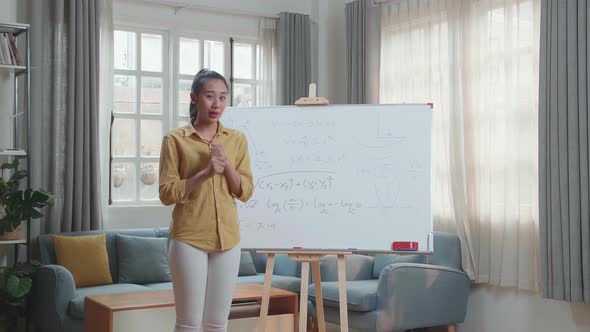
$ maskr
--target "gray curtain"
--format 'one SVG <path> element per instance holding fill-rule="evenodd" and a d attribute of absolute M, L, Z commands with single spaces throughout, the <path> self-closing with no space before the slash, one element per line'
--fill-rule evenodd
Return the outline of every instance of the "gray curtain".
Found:
<path fill-rule="evenodd" d="M 308 87 L 311 82 L 311 50 L 310 19 L 309 15 L 282 12 L 279 16 L 278 33 L 279 63 L 279 104 L 286 105 L 292 105 L 298 99 L 308 95 Z"/>
<path fill-rule="evenodd" d="M 346 37 L 347 57 L 348 79 L 348 104 L 362 104 L 367 102 L 366 93 L 367 78 L 366 75 L 367 47 L 367 13 L 365 0 L 355 0 L 355 1 L 347 3 L 345 8 L 346 14 Z"/>
<path fill-rule="evenodd" d="M 576 302 L 590 303 L 590 222 L 589 135 L 588 98 L 590 71 L 589 37 L 590 33 L 590 6 L 586 0 L 542 0 L 541 19 L 539 129 L 539 217 L 540 229 L 542 293 L 545 297 Z"/>
<path fill-rule="evenodd" d="M 33 187 L 41 187 L 54 193 L 56 197 L 56 205 L 46 213 L 45 220 L 33 224 L 32 235 L 48 233 L 97 229 L 101 228 L 100 174 L 98 129 L 99 123 L 98 88 L 100 0 L 30 0 L 28 6 L 32 32 L 31 45 L 32 78 L 31 89 L 31 147 L 31 179 Z"/>

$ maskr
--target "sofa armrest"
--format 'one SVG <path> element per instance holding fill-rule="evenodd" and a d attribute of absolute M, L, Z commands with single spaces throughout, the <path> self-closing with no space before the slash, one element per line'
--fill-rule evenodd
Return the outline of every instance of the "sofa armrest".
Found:
<path fill-rule="evenodd" d="M 466 314 L 470 283 L 466 274 L 462 271 L 453 268 L 435 265 L 412 263 L 390 264 L 383 269 L 379 277 L 377 293 L 377 322 L 378 330 L 408 329 L 457 323 L 463 322 Z"/>
<path fill-rule="evenodd" d="M 354 255 L 345 255 L 346 279 L 347 281 L 362 280 L 367 280 L 372 279 L 372 272 L 374 260 L 374 257 L 365 255 L 360 255 L 354 254 Z M 338 281 L 338 260 L 336 255 L 326 255 L 321 258 L 320 263 L 321 277 L 322 281 Z"/>
<path fill-rule="evenodd" d="M 34 280 L 34 312 L 38 325 L 43 327 L 43 331 L 59 331 L 64 329 L 62 323 L 66 317 L 69 303 L 76 296 L 76 291 L 74 279 L 70 271 L 64 267 L 59 265 L 43 265 L 37 269 Z"/>

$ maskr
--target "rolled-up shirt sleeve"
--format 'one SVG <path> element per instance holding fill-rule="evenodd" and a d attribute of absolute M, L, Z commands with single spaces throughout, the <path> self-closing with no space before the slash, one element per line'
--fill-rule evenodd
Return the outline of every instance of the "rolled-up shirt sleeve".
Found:
<path fill-rule="evenodd" d="M 252 175 L 250 159 L 248 149 L 248 143 L 246 137 L 241 133 L 239 142 L 238 160 L 236 165 L 236 169 L 240 176 L 242 192 L 240 196 L 231 195 L 243 202 L 247 202 L 251 197 L 253 193 L 253 175 Z"/>
<path fill-rule="evenodd" d="M 161 202 L 165 205 L 171 205 L 179 203 L 185 203 L 187 199 L 185 196 L 185 189 L 186 179 L 181 179 L 178 170 L 179 156 L 174 139 L 168 136 L 164 136 L 161 147 L 159 177 L 159 197 Z"/>

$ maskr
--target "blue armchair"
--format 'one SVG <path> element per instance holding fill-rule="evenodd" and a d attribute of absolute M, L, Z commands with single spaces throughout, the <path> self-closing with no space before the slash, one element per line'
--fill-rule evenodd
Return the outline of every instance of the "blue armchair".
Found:
<path fill-rule="evenodd" d="M 437 326 L 449 326 L 449 330 L 453 330 L 456 323 L 462 323 L 466 314 L 469 286 L 469 279 L 462 270 L 460 240 L 455 234 L 434 232 L 434 253 L 430 256 L 379 254 L 373 256 L 361 255 L 354 255 L 346 257 L 347 297 L 349 324 L 350 328 L 363 329 L 371 331 L 402 331 L 410 329 Z M 320 263 L 325 320 L 332 323 L 339 323 L 339 304 L 337 268 L 337 259 L 333 256 L 324 256 Z M 309 313 L 315 319 L 317 315 L 315 304 L 315 285 L 310 285 Z"/>

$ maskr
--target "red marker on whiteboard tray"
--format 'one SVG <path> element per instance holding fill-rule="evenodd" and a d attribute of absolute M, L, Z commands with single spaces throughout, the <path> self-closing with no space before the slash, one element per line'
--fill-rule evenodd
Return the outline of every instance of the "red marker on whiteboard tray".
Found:
<path fill-rule="evenodd" d="M 418 249 L 418 242 L 410 241 L 394 241 L 392 244 L 392 250 L 397 251 L 417 251 Z"/>

